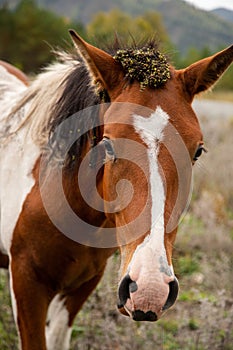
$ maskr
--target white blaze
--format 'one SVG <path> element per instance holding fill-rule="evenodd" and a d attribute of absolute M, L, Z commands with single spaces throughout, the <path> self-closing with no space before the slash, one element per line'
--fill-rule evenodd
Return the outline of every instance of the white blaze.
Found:
<path fill-rule="evenodd" d="M 148 150 L 147 150 L 149 166 L 149 184 L 151 199 L 151 231 L 146 237 L 141 245 L 139 245 L 135 251 L 131 261 L 130 266 L 133 265 L 135 258 L 141 255 L 139 251 L 143 248 L 149 248 L 150 252 L 154 256 L 163 257 L 163 262 L 167 262 L 166 253 L 164 245 L 164 221 L 165 199 L 166 201 L 164 186 L 161 175 L 159 171 L 158 157 L 159 151 L 159 143 L 163 140 L 164 130 L 169 120 L 169 115 L 158 106 L 153 114 L 148 118 L 137 115 L 133 115 L 135 129 L 143 141 L 147 146 Z"/>

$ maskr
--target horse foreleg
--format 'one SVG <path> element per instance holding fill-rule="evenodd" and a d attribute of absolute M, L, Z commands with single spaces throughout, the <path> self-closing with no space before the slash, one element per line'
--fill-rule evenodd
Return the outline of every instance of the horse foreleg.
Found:
<path fill-rule="evenodd" d="M 21 261 L 12 260 L 10 266 L 10 287 L 13 311 L 19 335 L 22 350 L 46 350 L 45 329 L 46 316 L 49 303 L 49 294 L 45 286 L 38 281 L 32 269 L 25 264 L 22 257 Z"/>
<path fill-rule="evenodd" d="M 61 294 L 57 294 L 50 303 L 47 316 L 46 327 L 46 338 L 47 350 L 65 350 L 69 349 L 70 338 L 72 329 L 69 325 L 69 314 L 67 308 L 65 304 L 66 300 L 66 296 Z"/>
<path fill-rule="evenodd" d="M 78 312 L 81 308 L 83 304 L 91 293 L 95 288 L 104 273 L 102 272 L 96 276 L 89 281 L 85 283 L 80 287 L 76 289 L 69 293 L 57 295 L 50 304 L 48 312 L 46 331 L 47 350 L 68 350 L 69 348 L 71 332 L 72 332 L 72 325 L 75 317 Z"/>

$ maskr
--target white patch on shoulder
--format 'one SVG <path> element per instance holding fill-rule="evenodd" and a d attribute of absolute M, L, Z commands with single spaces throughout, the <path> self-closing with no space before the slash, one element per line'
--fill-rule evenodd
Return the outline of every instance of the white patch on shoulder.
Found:
<path fill-rule="evenodd" d="M 26 86 L 13 76 L 5 71 L 1 66 L 0 71 L 0 135 L 0 224 L 0 247 L 1 251 L 9 254 L 13 232 L 23 206 L 26 197 L 30 192 L 35 182 L 32 173 L 35 164 L 40 154 L 39 147 L 35 145 L 30 136 L 29 129 L 29 124 L 26 124 L 16 132 L 13 132 L 21 122 L 22 118 L 29 108 L 29 104 L 8 119 L 8 115 L 20 99 L 27 88 Z M 8 138 L 9 129 L 12 133 Z"/>
<path fill-rule="evenodd" d="M 33 178 L 32 171 L 40 154 L 40 150 L 32 141 L 27 132 L 27 128 L 25 127 L 19 130 L 9 142 L 1 147 L 0 164 L 1 169 L 0 186 L 0 198 L 1 220 L 1 225 L 0 232 L 2 244 L 6 252 L 10 251 L 11 242 L 14 229 L 22 209 L 26 197 L 30 192 L 36 180 Z"/>
<path fill-rule="evenodd" d="M 149 165 L 149 175 L 151 198 L 151 231 L 146 237 L 141 245 L 139 245 L 135 251 L 130 264 L 131 265 L 139 250 L 144 247 L 148 247 L 155 252 L 167 260 L 164 244 L 164 221 L 165 199 L 166 201 L 164 187 L 158 164 L 159 144 L 163 139 L 164 134 L 164 130 L 169 120 L 168 114 L 162 110 L 160 106 L 158 106 L 153 114 L 148 118 L 137 115 L 133 115 L 135 129 L 145 144 L 147 145 L 148 151 L 147 150 Z"/>
<path fill-rule="evenodd" d="M 73 328 L 68 326 L 69 318 L 69 314 L 67 309 L 65 305 L 65 298 L 61 299 L 59 294 L 54 297 L 54 298 L 50 304 L 47 315 L 46 336 L 46 340 L 47 350 L 67 350 L 69 349 L 71 333 Z"/>

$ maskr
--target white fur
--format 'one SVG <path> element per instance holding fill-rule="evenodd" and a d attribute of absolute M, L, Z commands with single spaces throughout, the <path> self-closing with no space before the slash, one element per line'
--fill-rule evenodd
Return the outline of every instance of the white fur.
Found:
<path fill-rule="evenodd" d="M 22 116 L 21 112 L 15 114 L 8 119 L 8 117 L 11 113 L 13 109 L 23 96 L 27 89 L 27 87 L 19 80 L 16 77 L 9 73 L 7 71 L 4 67 L 0 66 L 0 131 L 1 149 L 3 144 L 3 140 L 5 139 L 9 132 L 13 130 L 15 125 L 19 124 Z"/>
<path fill-rule="evenodd" d="M 46 338 L 47 350 L 68 350 L 69 348 L 71 334 L 72 328 L 68 326 L 69 316 L 68 310 L 65 305 L 65 298 L 61 299 L 60 295 L 56 295 L 50 304 L 47 316 L 47 321 L 48 325 L 46 327 Z"/>
<path fill-rule="evenodd" d="M 30 192 L 35 182 L 32 173 L 34 165 L 40 154 L 39 148 L 35 145 L 27 134 L 27 128 L 25 126 L 13 135 L 15 136 L 8 142 L 1 147 L 0 165 L 1 169 L 0 185 L 1 191 L 0 195 L 1 211 L 1 228 L 0 230 L 2 238 L 1 239 L 3 247 L 7 253 L 10 251 L 11 242 L 14 229 L 26 198 Z"/>
<path fill-rule="evenodd" d="M 2 67 L 0 67 L 0 171 L 0 250 L 5 253 L 9 252 L 14 229 L 26 198 L 30 192 L 35 182 L 32 173 L 33 167 L 41 152 L 41 148 L 47 143 L 48 137 L 48 126 L 52 117 L 51 108 L 57 102 L 63 90 L 61 83 L 65 78 L 76 66 L 77 62 L 71 60 L 66 64 L 56 63 L 49 68 L 43 73 L 28 87 L 16 78 L 10 74 Z"/>
<path fill-rule="evenodd" d="M 166 198 L 162 178 L 159 172 L 158 160 L 159 148 L 159 144 L 163 139 L 164 134 L 163 133 L 166 126 L 169 120 L 169 116 L 158 106 L 154 113 L 148 118 L 136 115 L 134 117 L 134 125 L 135 129 L 143 141 L 147 146 L 148 150 L 147 150 L 149 166 L 149 175 L 151 202 L 151 230 L 144 240 L 142 244 L 137 247 L 132 258 L 130 265 L 132 265 L 138 253 L 141 248 L 148 248 L 153 251 L 155 255 L 159 254 L 158 259 L 161 255 L 167 263 L 166 253 L 164 245 L 164 218 L 165 202 Z"/>
<path fill-rule="evenodd" d="M 33 181 L 30 173 L 37 156 L 35 148 L 32 144 L 28 150 L 25 139 L 26 133 L 25 128 L 18 133 L 6 143 L 6 136 L 10 130 L 14 129 L 20 121 L 25 110 L 21 110 L 8 120 L 7 119 L 13 108 L 23 96 L 27 88 L 23 83 L 14 76 L 7 72 L 5 68 L 0 67 L 0 101 L 1 105 L 0 122 L 0 136 L 1 140 L 0 145 L 0 225 L 0 248 L 2 252 L 9 253 L 13 231 L 18 218 L 27 193 L 29 192 L 33 184 Z M 23 156 L 24 149 L 27 150 Z"/>

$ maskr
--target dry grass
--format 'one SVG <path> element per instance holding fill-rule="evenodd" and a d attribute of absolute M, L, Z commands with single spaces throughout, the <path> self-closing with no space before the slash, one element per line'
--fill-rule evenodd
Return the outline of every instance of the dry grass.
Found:
<path fill-rule="evenodd" d="M 209 151 L 208 154 L 203 156 L 200 160 L 200 162 L 195 169 L 195 181 L 196 189 L 195 193 L 200 197 L 202 195 L 212 197 L 207 201 L 212 201 L 212 209 L 216 211 L 220 210 L 219 215 L 221 216 L 220 211 L 223 215 L 223 210 L 229 208 L 233 211 L 233 183 L 232 179 L 233 169 L 232 153 L 233 139 L 233 108 L 232 111 L 232 117 L 221 119 L 201 117 L 201 123 L 206 142 L 206 146 Z M 208 210 L 204 211 L 208 213 Z"/>
<path fill-rule="evenodd" d="M 212 91 L 208 91 L 202 94 L 201 97 L 207 99 L 209 99 L 217 101 L 221 100 L 222 101 L 233 102 L 233 92 L 231 91 L 214 90 Z"/>

